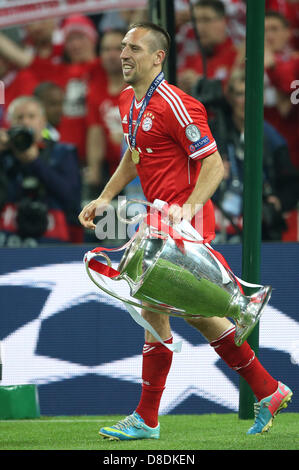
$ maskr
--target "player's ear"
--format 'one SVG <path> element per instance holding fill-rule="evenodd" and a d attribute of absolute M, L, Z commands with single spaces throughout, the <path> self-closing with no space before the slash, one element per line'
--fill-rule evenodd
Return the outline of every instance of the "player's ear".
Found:
<path fill-rule="evenodd" d="M 160 50 L 156 51 L 154 59 L 154 64 L 156 65 L 160 65 L 164 62 L 165 56 L 166 55 L 164 50 Z"/>

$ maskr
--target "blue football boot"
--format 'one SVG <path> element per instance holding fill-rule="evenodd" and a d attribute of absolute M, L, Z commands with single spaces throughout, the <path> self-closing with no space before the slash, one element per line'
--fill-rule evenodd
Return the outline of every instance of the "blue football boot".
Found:
<path fill-rule="evenodd" d="M 110 440 L 125 440 L 148 439 L 159 439 L 160 435 L 160 423 L 154 428 L 147 426 L 144 421 L 137 412 L 134 411 L 134 413 L 128 416 L 114 425 L 110 427 L 104 427 L 100 429 L 99 434 L 106 438 Z"/>

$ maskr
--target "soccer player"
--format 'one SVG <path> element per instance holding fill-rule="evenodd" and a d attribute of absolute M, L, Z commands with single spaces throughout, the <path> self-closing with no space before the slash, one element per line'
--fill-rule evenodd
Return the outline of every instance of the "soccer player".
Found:
<path fill-rule="evenodd" d="M 203 237 L 210 241 L 214 235 L 214 221 L 213 208 L 210 199 L 223 177 L 223 167 L 222 160 L 208 126 L 206 112 L 202 104 L 165 80 L 161 69 L 169 48 L 169 35 L 165 30 L 151 23 L 140 23 L 131 26 L 122 42 L 121 58 L 124 80 L 129 85 L 121 94 L 119 107 L 128 147 L 119 166 L 98 198 L 85 206 L 78 217 L 85 228 L 96 228 L 93 220 L 98 209 L 104 207 L 132 180 L 139 175 L 145 197 L 151 202 L 158 198 L 169 203 L 169 220 L 187 218 L 192 221 L 197 204 L 203 204 Z M 228 319 L 218 317 L 206 318 L 200 317 L 185 320 L 201 333 L 224 361 L 247 381 L 258 401 L 255 407 L 256 421 L 248 432 L 254 434 L 265 432 L 271 427 L 274 416 L 291 400 L 292 392 L 288 387 L 275 379 L 264 369 L 247 342 L 238 347 L 234 343 L 235 327 Z M 143 381 L 141 397 L 135 412 L 113 426 L 100 428 L 100 434 L 110 439 L 123 440 L 150 438 L 159 438 L 160 432 L 158 413 L 160 402 L 172 361 L 172 352 L 146 331 L 143 352 L 142 377 Z M 143 308 L 142 315 L 154 327 L 165 343 L 172 343 L 172 336 L 168 316 L 151 312 Z"/>

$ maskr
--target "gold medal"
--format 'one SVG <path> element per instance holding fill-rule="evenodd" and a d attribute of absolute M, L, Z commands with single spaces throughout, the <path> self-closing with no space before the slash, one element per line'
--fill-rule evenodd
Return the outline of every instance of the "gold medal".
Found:
<path fill-rule="evenodd" d="M 136 164 L 138 164 L 140 160 L 140 156 L 139 152 L 135 149 L 133 149 L 131 153 L 132 161 Z"/>

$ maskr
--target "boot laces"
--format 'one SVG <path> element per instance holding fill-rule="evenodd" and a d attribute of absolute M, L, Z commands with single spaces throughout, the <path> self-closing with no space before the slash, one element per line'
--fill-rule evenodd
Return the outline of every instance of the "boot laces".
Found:
<path fill-rule="evenodd" d="M 113 427 L 120 430 L 124 430 L 126 428 L 131 426 L 135 427 L 140 428 L 142 427 L 142 423 L 133 415 L 130 415 L 120 421 L 115 425 Z"/>

